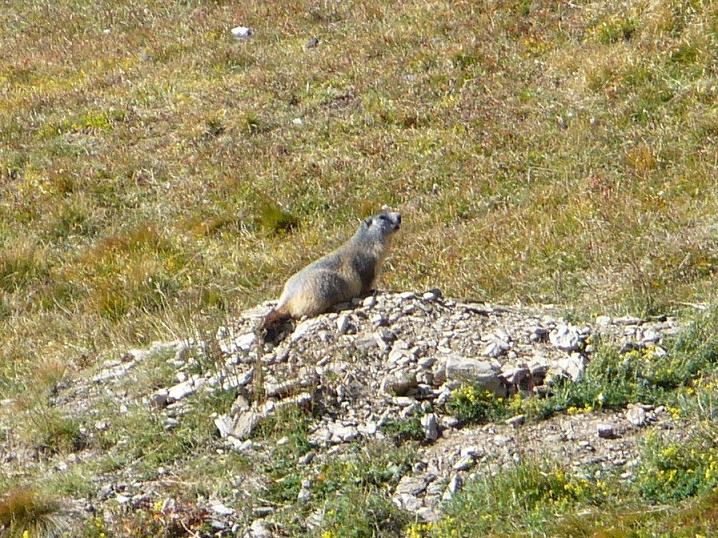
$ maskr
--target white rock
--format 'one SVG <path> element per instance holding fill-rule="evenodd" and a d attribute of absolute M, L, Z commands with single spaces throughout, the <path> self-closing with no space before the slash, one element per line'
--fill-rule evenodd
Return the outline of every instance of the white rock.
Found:
<path fill-rule="evenodd" d="M 482 353 L 485 356 L 493 358 L 497 358 L 503 355 L 510 349 L 510 345 L 506 342 L 498 339 L 492 339 L 483 350 Z"/>
<path fill-rule="evenodd" d="M 234 509 L 228 507 L 222 503 L 218 501 L 213 501 L 209 506 L 211 511 L 221 516 L 229 516 L 235 513 Z"/>
<path fill-rule="evenodd" d="M 552 344 L 559 349 L 569 352 L 579 349 L 580 343 L 581 342 L 579 332 L 574 326 L 566 324 L 561 324 L 549 334 L 549 339 Z"/>
<path fill-rule="evenodd" d="M 603 423 L 597 425 L 598 436 L 601 438 L 612 439 L 617 437 L 613 424 Z"/>
<path fill-rule="evenodd" d="M 196 378 L 192 378 L 175 385 L 168 390 L 168 402 L 171 403 L 182 399 L 195 393 L 206 381 L 202 378 L 194 379 Z"/>
<path fill-rule="evenodd" d="M 415 512 L 419 510 L 422 506 L 421 500 L 416 497 L 412 495 L 403 493 L 398 495 L 394 497 L 394 501 L 399 507 L 411 512 Z"/>
<path fill-rule="evenodd" d="M 244 535 L 249 538 L 272 538 L 273 534 L 267 527 L 266 523 L 262 520 L 258 519 L 259 520 L 254 520 L 250 526 L 250 533 Z"/>
<path fill-rule="evenodd" d="M 350 323 L 349 322 L 349 316 L 343 314 L 339 315 L 336 321 L 337 330 L 339 334 L 346 334 L 348 331 Z"/>
<path fill-rule="evenodd" d="M 570 356 L 559 359 L 557 363 L 559 368 L 569 376 L 572 381 L 577 382 L 582 379 L 585 373 L 587 362 L 586 357 L 578 353 L 572 353 Z"/>
<path fill-rule="evenodd" d="M 236 348 L 246 352 L 251 350 L 255 343 L 257 339 L 255 333 L 246 333 L 236 338 L 234 341 Z"/>
<path fill-rule="evenodd" d="M 661 337 L 659 333 L 655 330 L 651 328 L 647 328 L 649 329 L 644 330 L 642 336 L 642 343 L 646 344 L 650 344 L 657 343 Z"/>
<path fill-rule="evenodd" d="M 218 430 L 221 438 L 225 438 L 229 436 L 232 432 L 234 428 L 234 421 L 231 416 L 225 415 L 220 415 L 214 419 L 214 423 Z"/>
<path fill-rule="evenodd" d="M 246 39 L 250 38 L 253 34 L 253 30 L 249 27 L 243 26 L 238 26 L 231 29 L 231 32 L 234 37 L 238 39 Z"/>
<path fill-rule="evenodd" d="M 626 411 L 626 417 L 629 422 L 634 425 L 640 427 L 645 425 L 647 420 L 646 413 L 644 409 L 638 406 L 633 406 Z"/>
<path fill-rule="evenodd" d="M 475 463 L 475 457 L 468 455 L 461 458 L 453 465 L 452 469 L 455 471 L 464 471 L 470 469 Z"/>
<path fill-rule="evenodd" d="M 463 485 L 463 480 L 459 474 L 453 474 L 451 478 L 447 487 L 442 496 L 442 501 L 447 501 L 451 499 L 455 494 L 459 492 Z"/>
<path fill-rule="evenodd" d="M 636 317 L 632 316 L 624 316 L 622 317 L 616 318 L 613 320 L 615 324 L 628 326 L 633 325 L 637 325 L 642 322 L 641 318 Z"/>
<path fill-rule="evenodd" d="M 378 430 L 378 425 L 374 422 L 368 422 L 363 425 L 359 425 L 358 428 L 359 433 L 365 436 L 371 436 L 376 434 Z"/>
<path fill-rule="evenodd" d="M 362 306 L 365 308 L 370 308 L 376 305 L 377 301 L 376 296 L 372 295 L 370 295 L 363 299 Z"/>
<path fill-rule="evenodd" d="M 321 318 L 311 318 L 300 323 L 295 329 L 292 334 L 290 338 L 291 342 L 296 342 L 300 339 L 307 334 L 311 333 L 314 328 L 320 326 L 323 321 Z"/>
<path fill-rule="evenodd" d="M 421 425 L 424 431 L 424 436 L 427 441 L 432 442 L 436 440 L 439 436 L 438 423 L 436 415 L 432 413 L 425 415 L 421 418 Z"/>
<path fill-rule="evenodd" d="M 358 437 L 359 433 L 356 427 L 350 426 L 343 426 L 330 429 L 331 433 L 331 442 L 335 444 L 342 443 L 346 443 L 350 442 Z"/>

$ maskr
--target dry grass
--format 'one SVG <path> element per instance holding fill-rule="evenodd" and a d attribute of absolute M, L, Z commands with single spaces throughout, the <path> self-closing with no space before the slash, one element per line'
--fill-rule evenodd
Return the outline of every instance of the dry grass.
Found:
<path fill-rule="evenodd" d="M 449 295 L 500 302 L 559 303 L 585 316 L 599 311 L 651 313 L 670 311 L 681 303 L 712 301 L 718 268 L 717 175 L 718 111 L 718 6 L 711 1 L 675 0 L 614 2 L 484 1 L 243 2 L 74 1 L 26 2 L 11 0 L 0 13 L 0 47 L 11 52 L 0 61 L 0 400 L 35 384 L 35 365 L 47 359 L 61 363 L 71 372 L 93 365 L 107 353 L 187 331 L 203 333 L 239 309 L 276 295 L 288 273 L 350 236 L 359 218 L 387 203 L 403 211 L 405 224 L 381 286 L 393 289 L 441 288 Z M 254 27 L 253 39 L 234 41 L 228 30 L 239 23 Z M 304 48 L 308 39 L 317 36 L 319 47 Z"/>
<path fill-rule="evenodd" d="M 59 514 L 60 504 L 56 501 L 32 489 L 18 487 L 8 491 L 0 497 L 0 535 L 9 538 L 18 538 L 26 536 L 43 536 L 52 537 L 61 535 L 66 526 Z"/>

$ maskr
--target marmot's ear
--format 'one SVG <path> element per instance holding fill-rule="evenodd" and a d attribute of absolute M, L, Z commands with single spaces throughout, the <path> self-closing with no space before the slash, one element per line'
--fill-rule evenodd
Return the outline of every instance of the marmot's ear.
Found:
<path fill-rule="evenodd" d="M 364 224 L 365 224 L 367 228 L 372 226 L 371 225 L 373 220 L 373 217 L 369 217 L 364 220 Z"/>

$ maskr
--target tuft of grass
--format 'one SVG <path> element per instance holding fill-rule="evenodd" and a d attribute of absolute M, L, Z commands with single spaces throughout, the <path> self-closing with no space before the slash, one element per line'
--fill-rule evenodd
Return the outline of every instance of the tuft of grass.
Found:
<path fill-rule="evenodd" d="M 465 423 L 472 422 L 482 423 L 485 422 L 502 420 L 508 416 L 510 412 L 509 406 L 516 407 L 515 403 L 520 401 L 520 396 L 510 401 L 505 398 L 497 397 L 493 392 L 480 389 L 471 385 L 465 385 L 452 392 L 451 398 L 447 405 L 447 409 L 461 421 Z"/>
<path fill-rule="evenodd" d="M 16 487 L 3 494 L 0 498 L 0 529 L 5 537 L 12 538 L 23 538 L 27 536 L 45 536 L 50 537 L 61 536 L 67 525 L 60 515 L 60 502 L 31 488 Z"/>
<path fill-rule="evenodd" d="M 296 228 L 299 222 L 297 218 L 272 201 L 264 200 L 260 205 L 258 210 L 260 227 L 268 234 L 285 234 Z"/>
<path fill-rule="evenodd" d="M 427 529 L 426 536 L 456 536 L 511 535 L 527 532 L 545 534 L 558 518 L 580 506 L 598 505 L 608 499 L 608 492 L 605 483 L 570 474 L 558 465 L 527 461 L 505 470 L 494 476 L 482 476 L 468 483 L 445 507 L 445 517 Z"/>
<path fill-rule="evenodd" d="M 632 17 L 627 17 L 615 16 L 599 24 L 596 29 L 596 34 L 599 41 L 604 44 L 610 44 L 622 41 L 628 41 L 633 37 L 638 27 L 638 21 Z"/>
<path fill-rule="evenodd" d="M 65 415 L 56 409 L 39 405 L 27 412 L 30 426 L 27 434 L 35 446 L 51 453 L 66 453 L 78 451 L 85 446 L 85 438 L 81 431 L 81 423 L 76 419 Z"/>
<path fill-rule="evenodd" d="M 0 253 L 0 289 L 9 292 L 16 292 L 20 290 L 27 289 L 30 285 L 39 283 L 48 276 L 48 266 L 44 253 L 39 249 L 26 244 L 21 244 L 16 246 L 6 247 Z"/>
<path fill-rule="evenodd" d="M 389 537 L 402 536 L 401 532 L 412 520 L 411 514 L 396 507 L 387 495 L 374 492 L 367 493 L 357 488 L 348 487 L 342 493 L 327 500 L 324 506 L 324 517 L 321 527 L 321 536 L 326 537 L 370 538 L 375 537 Z"/>
<path fill-rule="evenodd" d="M 420 441 L 424 440 L 424 431 L 421 425 L 421 416 L 413 416 L 405 419 L 401 419 L 389 418 L 381 427 L 381 431 L 392 439 L 394 442 L 399 444 L 409 440 Z"/>

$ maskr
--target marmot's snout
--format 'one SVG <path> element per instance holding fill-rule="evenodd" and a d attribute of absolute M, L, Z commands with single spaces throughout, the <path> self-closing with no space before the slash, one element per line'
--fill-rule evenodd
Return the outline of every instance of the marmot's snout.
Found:
<path fill-rule="evenodd" d="M 400 229 L 401 225 L 401 216 L 399 212 L 392 212 L 386 211 L 379 214 L 378 218 L 382 227 L 392 233 Z"/>

